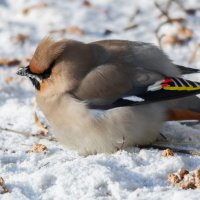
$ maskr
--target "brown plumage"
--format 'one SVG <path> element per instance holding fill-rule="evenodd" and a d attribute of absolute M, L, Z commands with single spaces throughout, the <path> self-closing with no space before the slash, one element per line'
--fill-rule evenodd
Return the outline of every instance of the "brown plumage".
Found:
<path fill-rule="evenodd" d="M 37 104 L 44 113 L 53 129 L 59 141 L 66 146 L 77 150 L 82 153 L 87 154 L 102 152 L 112 152 L 118 149 L 133 145 L 141 145 L 153 142 L 157 137 L 163 121 L 167 118 L 168 109 L 174 108 L 178 108 L 181 100 L 171 101 L 170 105 L 164 102 L 150 104 L 138 106 L 127 106 L 123 107 L 119 106 L 115 108 L 103 111 L 99 114 L 94 114 L 88 107 L 110 106 L 114 105 L 119 100 L 128 96 L 142 94 L 148 86 L 166 77 L 180 76 L 181 72 L 168 58 L 163 52 L 156 47 L 147 43 L 118 40 L 100 41 L 87 44 L 72 40 L 63 40 L 56 42 L 47 37 L 40 42 L 28 67 L 23 75 L 27 74 L 37 89 L 36 94 Z M 183 105 L 184 108 L 188 106 L 184 98 Z"/>

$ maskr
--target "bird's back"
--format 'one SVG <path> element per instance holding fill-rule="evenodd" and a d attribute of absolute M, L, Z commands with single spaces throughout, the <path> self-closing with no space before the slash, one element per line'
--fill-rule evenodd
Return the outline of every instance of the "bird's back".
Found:
<path fill-rule="evenodd" d="M 131 66 L 135 68 L 139 68 L 147 70 L 153 71 L 162 75 L 167 76 L 179 76 L 182 74 L 179 70 L 162 51 L 157 47 L 149 43 L 140 42 L 136 41 L 118 40 L 102 40 L 95 42 L 89 43 L 94 50 L 95 48 L 95 56 L 99 62 L 103 64 L 104 62 L 109 63 L 122 64 L 124 68 L 125 67 L 127 66 Z"/>

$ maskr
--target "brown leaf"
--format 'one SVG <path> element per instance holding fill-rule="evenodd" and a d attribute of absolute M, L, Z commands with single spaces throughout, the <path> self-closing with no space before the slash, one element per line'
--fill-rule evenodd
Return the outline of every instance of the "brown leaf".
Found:
<path fill-rule="evenodd" d="M 30 153 L 39 153 L 46 152 L 48 150 L 46 146 L 42 144 L 35 144 L 31 147 L 33 148 L 27 152 Z"/>
<path fill-rule="evenodd" d="M 40 9 L 44 8 L 48 6 L 47 4 L 43 2 L 40 2 L 34 5 L 23 8 L 21 12 L 23 12 L 21 13 L 25 15 L 29 14 L 29 12 L 35 9 Z"/>
<path fill-rule="evenodd" d="M 189 174 L 189 171 L 184 168 L 181 168 L 181 169 L 179 173 L 180 178 L 183 179 L 185 175 Z"/>
<path fill-rule="evenodd" d="M 0 194 L 3 194 L 9 192 L 9 191 L 6 186 L 5 183 L 4 179 L 1 177 L 0 178 Z"/>
<path fill-rule="evenodd" d="M 87 7 L 91 7 L 92 5 L 90 1 L 86 0 L 84 0 L 83 3 L 83 5 Z"/>
<path fill-rule="evenodd" d="M 22 44 L 24 44 L 27 39 L 29 38 L 28 35 L 20 33 L 15 36 L 11 38 L 14 42 Z"/>
<path fill-rule="evenodd" d="M 185 37 L 182 35 L 175 34 L 173 35 L 167 35 L 163 37 L 163 41 L 165 44 L 176 45 L 183 45 L 191 39 L 190 37 Z"/>
<path fill-rule="evenodd" d="M 20 64 L 20 60 L 16 59 L 11 59 L 13 60 L 8 60 L 8 61 L 7 65 L 10 66 L 15 66 Z"/>
<path fill-rule="evenodd" d="M 12 59 L 0 58 L 0 67 L 2 65 L 15 66 L 20 64 L 20 60 L 16 59 Z"/>
<path fill-rule="evenodd" d="M 192 30 L 184 26 L 180 27 L 177 31 L 177 33 L 182 37 L 186 39 L 191 39 L 193 35 Z"/>
<path fill-rule="evenodd" d="M 180 180 L 178 176 L 174 174 L 169 174 L 167 178 L 169 182 L 173 185 L 174 185 L 180 182 Z"/>
<path fill-rule="evenodd" d="M 5 183 L 4 179 L 1 177 L 0 178 L 0 186 L 4 185 Z"/>
<path fill-rule="evenodd" d="M 197 168 L 199 169 L 195 170 L 194 174 L 195 176 L 195 186 L 198 188 L 200 188 L 200 168 Z"/>
<path fill-rule="evenodd" d="M 5 82 L 8 84 L 13 81 L 14 78 L 10 76 L 8 76 L 5 78 Z"/>
<path fill-rule="evenodd" d="M 0 65 L 7 65 L 8 61 L 8 59 L 2 58 L 0 58 Z"/>
<path fill-rule="evenodd" d="M 162 153 L 162 156 L 165 157 L 174 156 L 174 154 L 172 150 L 168 148 L 169 149 L 165 149 Z"/>
<path fill-rule="evenodd" d="M 172 185 L 181 189 L 193 189 L 200 188 L 200 168 L 198 168 L 195 170 L 190 172 L 183 168 L 182 168 L 179 173 L 179 175 L 175 174 L 169 174 L 168 176 L 168 180 Z"/>
<path fill-rule="evenodd" d="M 45 137 L 48 133 L 48 129 L 47 131 L 41 130 L 40 130 L 34 135 L 32 135 L 40 138 L 41 138 Z"/>
<path fill-rule="evenodd" d="M 84 35 L 85 34 L 83 30 L 82 30 L 77 26 L 70 26 L 66 29 L 67 33 L 79 35 Z"/>

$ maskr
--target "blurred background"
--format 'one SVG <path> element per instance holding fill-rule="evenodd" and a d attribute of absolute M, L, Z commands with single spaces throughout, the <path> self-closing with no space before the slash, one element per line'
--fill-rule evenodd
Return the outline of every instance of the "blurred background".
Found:
<path fill-rule="evenodd" d="M 33 53 L 36 46 L 43 37 L 50 35 L 58 39 L 67 38 L 88 42 L 103 39 L 114 39 L 137 40 L 152 43 L 161 47 L 176 63 L 188 65 L 200 68 L 199 52 L 200 40 L 200 1 L 198 0 L 113 0 L 19 0 L 0 0 L 0 65 L 10 65 L 22 64 L 29 59 Z"/>

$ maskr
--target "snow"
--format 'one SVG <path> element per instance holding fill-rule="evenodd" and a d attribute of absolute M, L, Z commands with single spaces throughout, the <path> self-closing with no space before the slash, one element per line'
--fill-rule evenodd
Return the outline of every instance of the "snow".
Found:
<path fill-rule="evenodd" d="M 27 80 L 16 75 L 16 67 L 0 66 L 0 175 L 5 181 L 6 186 L 10 192 L 0 195 L 0 200 L 16 200 L 38 199 L 75 200 L 79 199 L 88 200 L 136 199 L 141 200 L 170 199 L 174 200 L 185 199 L 197 200 L 200 195 L 200 190 L 183 190 L 172 187 L 167 180 L 167 174 L 177 172 L 182 166 L 191 171 L 200 166 L 200 157 L 181 154 L 166 158 L 161 156 L 161 151 L 156 149 L 146 149 L 132 148 L 111 154 L 98 154 L 85 157 L 62 147 L 58 142 L 50 140 L 50 137 L 39 137 L 33 136 L 37 131 L 34 121 L 33 109 L 34 99 L 34 88 Z M 32 54 L 39 41 L 51 31 L 66 28 L 70 26 L 77 26 L 86 34 L 60 33 L 53 34 L 57 38 L 71 38 L 87 42 L 102 39 L 117 39 L 138 40 L 159 45 L 155 35 L 155 30 L 163 20 L 157 17 L 160 13 L 151 0 L 104 0 L 98 1 L 90 0 L 92 6 L 84 6 L 82 0 L 41 0 L 0 0 L 0 58 L 16 58 L 21 59 Z M 174 4 L 169 13 L 174 17 L 186 17 L 185 25 L 193 31 L 193 39 L 184 45 L 164 45 L 164 50 L 175 63 L 189 66 L 188 62 L 196 45 L 200 40 L 199 30 L 200 12 L 196 12 L 196 15 L 187 15 Z M 191 126 L 177 122 L 169 122 L 164 125 L 162 132 L 171 142 L 172 146 L 178 146 L 198 151 L 200 147 L 200 125 L 195 123 Z M 45 145 L 49 150 L 45 153 L 27 153 L 35 142 Z M 134 22 L 138 27 L 127 31 L 123 31 L 130 23 L 130 19 L 139 8 L 141 12 L 135 17 Z M 187 8 L 193 8 L 200 7 L 199 0 L 182 1 L 183 5 Z M 161 28 L 160 33 L 173 33 L 177 24 L 172 25 L 166 25 Z M 28 39 L 23 43 L 16 42 L 14 38 L 18 33 L 28 35 Z M 28 14 L 22 14 L 23 9 L 42 2 L 47 5 L 31 9 Z M 199 52 L 190 67 L 200 68 Z M 2 130 L 6 128 L 28 133 L 29 137 L 14 132 Z M 199 75 L 191 75 L 192 80 L 200 80 Z M 41 120 L 46 121 L 41 112 L 37 111 Z M 13 77 L 12 81 L 6 83 L 6 77 Z M 166 1 L 160 0 L 158 1 L 163 7 Z M 111 34 L 104 34 L 106 30 L 113 30 Z"/>

